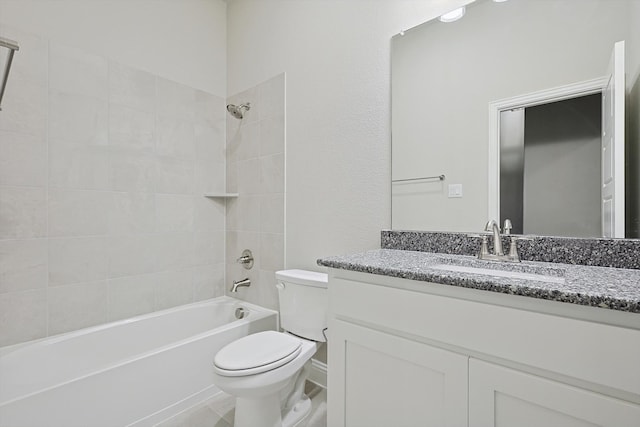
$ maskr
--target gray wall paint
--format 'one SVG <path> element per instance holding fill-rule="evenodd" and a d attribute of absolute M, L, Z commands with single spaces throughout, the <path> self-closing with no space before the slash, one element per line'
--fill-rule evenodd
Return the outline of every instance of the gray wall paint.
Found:
<path fill-rule="evenodd" d="M 524 233 L 529 234 L 586 237 L 601 235 L 600 189 L 601 113 L 601 94 L 589 96 L 528 108 L 525 112 L 524 210 Z"/>

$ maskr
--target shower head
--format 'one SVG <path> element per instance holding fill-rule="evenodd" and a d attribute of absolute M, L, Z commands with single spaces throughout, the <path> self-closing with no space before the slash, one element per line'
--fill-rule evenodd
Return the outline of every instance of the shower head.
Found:
<path fill-rule="evenodd" d="M 232 116 L 238 119 L 242 119 L 243 117 L 244 111 L 246 111 L 250 110 L 250 103 L 248 102 L 237 106 L 233 104 L 229 104 L 227 105 L 227 109 Z"/>

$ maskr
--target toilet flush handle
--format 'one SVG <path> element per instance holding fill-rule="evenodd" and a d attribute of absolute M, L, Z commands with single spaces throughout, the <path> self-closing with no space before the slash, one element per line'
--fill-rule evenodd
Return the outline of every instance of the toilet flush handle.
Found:
<path fill-rule="evenodd" d="M 276 284 L 276 288 L 279 290 L 283 290 L 285 289 L 285 285 L 283 283 L 279 282 Z"/>

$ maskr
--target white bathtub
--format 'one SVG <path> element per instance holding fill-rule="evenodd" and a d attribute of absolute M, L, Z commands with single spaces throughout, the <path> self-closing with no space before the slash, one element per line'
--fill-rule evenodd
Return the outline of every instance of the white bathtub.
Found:
<path fill-rule="evenodd" d="M 219 392 L 211 379 L 213 357 L 220 348 L 231 341 L 250 333 L 277 328 L 277 312 L 227 297 L 226 296 L 56 336 L 8 349 L 0 353 L 0 427 L 89 427 L 144 426 L 153 425 Z M 237 307 L 243 307 L 249 311 L 245 318 L 237 320 L 234 313 Z"/>

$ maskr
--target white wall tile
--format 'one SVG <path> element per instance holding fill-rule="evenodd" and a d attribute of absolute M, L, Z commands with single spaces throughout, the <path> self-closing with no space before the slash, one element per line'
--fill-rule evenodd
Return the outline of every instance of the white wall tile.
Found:
<path fill-rule="evenodd" d="M 194 259 L 194 265 L 218 264 L 224 262 L 225 258 L 225 233 L 222 231 L 218 232 L 199 232 L 194 235 L 195 242 Z"/>
<path fill-rule="evenodd" d="M 53 237 L 76 236 L 87 236 L 106 235 L 108 231 L 108 212 L 109 200 L 108 193 L 96 191 L 57 189 L 49 189 L 48 214 L 49 236 Z"/>
<path fill-rule="evenodd" d="M 193 233 L 177 232 L 179 233 L 163 233 L 154 236 L 154 242 L 157 253 L 156 264 L 157 271 L 179 269 L 194 266 L 194 237 Z"/>
<path fill-rule="evenodd" d="M 131 276 L 107 280 L 108 310 L 108 320 L 113 321 L 151 312 L 155 310 L 155 296 L 156 274 L 143 274 L 145 275 Z"/>
<path fill-rule="evenodd" d="M 108 277 L 113 278 L 148 273 L 156 272 L 156 258 L 158 250 L 156 246 L 156 238 L 152 235 L 126 235 L 124 236 L 108 237 L 107 242 L 108 272 Z"/>
<path fill-rule="evenodd" d="M 150 192 L 154 191 L 157 185 L 158 175 L 158 168 L 156 159 L 154 155 L 150 153 L 126 149 L 112 149 L 109 154 L 109 164 L 111 189 L 115 191 L 144 192 Z"/>
<path fill-rule="evenodd" d="M 157 273 L 156 275 L 155 296 L 155 310 L 161 310 L 192 302 L 193 300 L 193 269 L 187 269 L 175 270 Z"/>
<path fill-rule="evenodd" d="M 241 161 L 261 156 L 260 155 L 260 126 L 259 122 L 255 122 L 251 123 L 247 123 L 242 125 L 231 141 L 231 149 L 236 151 L 236 160 Z"/>
<path fill-rule="evenodd" d="M 156 212 L 155 195 L 152 193 L 133 193 L 116 192 L 108 194 L 110 198 L 109 215 L 109 235 L 114 236 L 144 233 L 150 233 L 156 231 Z"/>
<path fill-rule="evenodd" d="M 170 117 L 159 116 L 156 123 L 157 129 L 156 153 L 163 156 L 171 156 L 184 159 L 195 160 L 195 139 L 194 126 L 192 122 Z"/>
<path fill-rule="evenodd" d="M 194 190 L 194 162 L 190 160 L 181 159 L 173 157 L 156 156 L 158 177 L 157 178 L 156 193 L 193 194 Z"/>
<path fill-rule="evenodd" d="M 47 177 L 47 151 L 46 136 L 40 135 L 14 132 L 0 131 L 0 185 L 17 186 L 45 186 Z"/>
<path fill-rule="evenodd" d="M 19 292 L 12 292 L 4 294 L 0 294 L 0 327 L 0 347 L 17 343 L 45 337 L 47 334 L 47 306 L 46 289 L 38 289 Z"/>
<path fill-rule="evenodd" d="M 234 193 L 238 192 L 238 162 L 227 162 L 226 167 L 226 186 L 227 192 Z"/>
<path fill-rule="evenodd" d="M 225 256 L 225 201 L 203 198 L 203 191 L 225 192 L 226 130 L 227 113 L 224 99 L 78 49 L 64 46 L 18 32 L 21 45 L 19 61 L 15 60 L 0 119 L 0 346 L 68 331 L 176 305 L 224 294 Z M 258 127 L 255 123 L 251 144 L 259 143 Z M 258 191 L 259 173 L 255 172 L 254 192 Z M 258 115 L 244 122 L 254 123 Z M 251 150 L 246 156 L 259 156 Z"/>
<path fill-rule="evenodd" d="M 224 99 L 218 96 L 199 90 L 195 90 L 195 119 L 194 117 L 195 123 L 224 131 L 227 113 Z M 224 132 L 221 136 L 224 143 Z"/>
<path fill-rule="evenodd" d="M 194 301 L 198 301 L 206 299 L 213 298 L 224 295 L 225 291 L 225 281 L 224 283 L 225 268 L 225 264 L 216 264 L 214 265 L 203 265 L 194 267 L 193 288 L 193 295 Z"/>
<path fill-rule="evenodd" d="M 226 276 L 229 283 L 247 274 L 233 261 L 244 248 L 252 249 L 256 263 L 253 271 L 248 273 L 252 281 L 251 287 L 243 290 L 232 296 L 277 310 L 278 304 L 274 271 L 284 268 L 284 232 L 285 202 L 284 194 L 285 108 L 285 86 L 284 73 L 270 80 L 229 98 L 226 102 L 237 104 L 250 101 L 253 106 L 241 123 L 227 117 L 226 157 L 227 161 L 226 185 L 228 191 L 240 193 L 239 199 L 227 201 L 227 251 Z"/>
<path fill-rule="evenodd" d="M 154 148 L 156 135 L 155 118 L 154 114 L 147 112 L 116 104 L 110 102 L 109 107 L 109 146 L 153 152 Z"/>
<path fill-rule="evenodd" d="M 207 198 L 197 194 L 193 196 L 194 206 L 194 231 L 198 232 L 205 231 L 224 231 L 225 227 L 225 200 L 218 198 Z"/>
<path fill-rule="evenodd" d="M 14 292 L 32 289 L 39 289 L 47 287 L 47 239 L 30 239 L 28 240 L 6 240 L 0 241 L 0 293 Z"/>
<path fill-rule="evenodd" d="M 261 176 L 260 169 L 261 159 L 257 158 L 236 162 L 237 172 L 237 190 L 241 195 L 260 194 L 261 192 Z"/>
<path fill-rule="evenodd" d="M 236 202 L 235 214 L 236 218 L 235 230 L 239 231 L 258 232 L 261 230 L 261 202 L 262 196 L 258 195 L 244 195 L 233 202 Z"/>
<path fill-rule="evenodd" d="M 110 190 L 110 175 L 108 151 L 107 146 L 81 146 L 55 141 L 50 141 L 49 148 L 49 186 L 54 187 L 94 190 Z"/>
<path fill-rule="evenodd" d="M 39 135 L 46 135 L 47 127 L 48 92 L 46 82 L 33 83 L 31 82 L 22 82 L 11 80 L 11 84 L 7 85 L 2 102 L 2 113 L 0 116 L 0 130 Z M 14 77 L 13 72 L 11 77 Z"/>
<path fill-rule="evenodd" d="M 218 128 L 196 123 L 194 126 L 194 138 L 197 156 L 206 158 L 209 161 L 216 163 L 225 163 L 225 132 L 224 128 Z"/>
<path fill-rule="evenodd" d="M 108 71 L 107 62 L 103 57 L 85 52 L 79 49 L 50 42 L 49 57 L 49 87 L 61 92 L 84 95 L 104 100 L 107 100 L 108 83 Z"/>
<path fill-rule="evenodd" d="M 47 229 L 47 212 L 46 191 L 41 188 L 11 187 L 0 187 L 0 238 L 19 238 L 42 237 L 46 235 Z"/>
<path fill-rule="evenodd" d="M 285 148 L 285 127 L 283 118 L 271 117 L 260 121 L 260 155 L 264 156 L 283 153 Z"/>
<path fill-rule="evenodd" d="M 277 154 L 270 156 L 265 156 L 260 158 L 260 177 L 261 189 L 263 193 L 284 193 L 284 154 Z"/>
<path fill-rule="evenodd" d="M 86 283 L 74 285 L 60 286 L 49 289 L 48 302 L 48 321 L 49 335 L 57 334 L 71 331 L 104 323 L 107 321 L 107 285 L 105 281 Z"/>
<path fill-rule="evenodd" d="M 194 201 L 193 196 L 187 195 L 161 194 L 156 194 L 155 197 L 157 231 L 161 232 L 182 231 L 193 231 L 194 219 Z"/>
<path fill-rule="evenodd" d="M 54 286 L 90 282 L 106 279 L 108 270 L 107 242 L 105 237 L 81 237 L 77 238 L 55 238 L 49 239 L 48 251 L 49 255 L 49 287 Z"/>
<path fill-rule="evenodd" d="M 195 118 L 195 110 L 196 90 L 187 86 L 165 79 L 158 77 L 156 81 L 157 85 L 156 91 L 157 97 L 157 112 L 159 116 L 173 117 L 177 119 L 193 122 Z"/>
<path fill-rule="evenodd" d="M 109 143 L 108 122 L 108 104 L 106 100 L 97 98 L 82 94 L 62 92 L 51 88 L 49 96 L 49 139 L 87 146 L 105 146 Z"/>
<path fill-rule="evenodd" d="M 284 233 L 284 208 L 285 204 L 284 199 L 284 194 L 269 194 L 261 197 L 260 216 L 260 231 L 268 233 Z"/>
<path fill-rule="evenodd" d="M 109 102 L 120 105 L 147 112 L 154 113 L 156 100 L 155 94 L 156 90 L 155 75 L 136 69 L 110 60 L 109 65 Z"/>
<path fill-rule="evenodd" d="M 214 193 L 225 193 L 225 166 L 224 162 L 221 163 L 211 162 L 204 158 L 197 158 L 195 164 L 195 194 Z"/>

